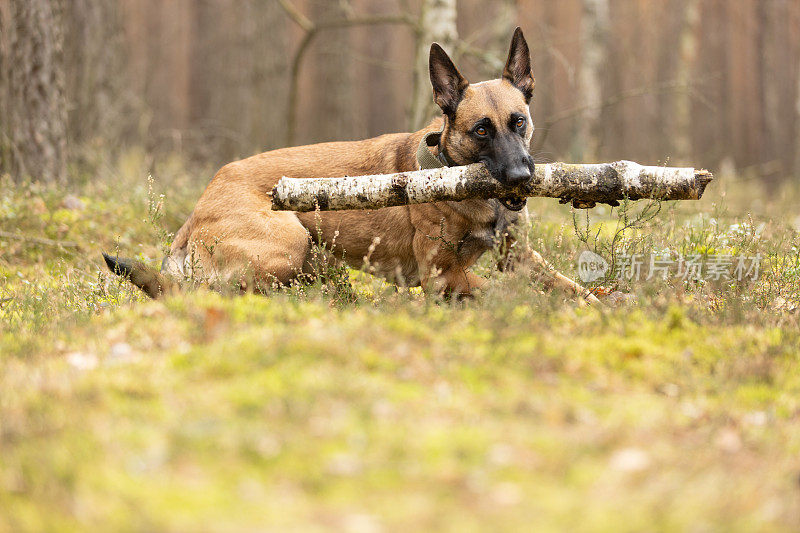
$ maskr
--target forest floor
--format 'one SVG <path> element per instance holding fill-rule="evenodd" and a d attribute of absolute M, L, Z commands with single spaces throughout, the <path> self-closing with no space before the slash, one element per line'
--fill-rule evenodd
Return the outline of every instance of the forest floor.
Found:
<path fill-rule="evenodd" d="M 634 206 L 623 215 L 606 207 L 585 214 L 548 200 L 530 200 L 527 242 L 571 276 L 577 276 L 577 255 L 586 248 L 606 257 L 669 252 L 675 257 L 760 257 L 758 280 L 694 280 L 677 275 L 620 281 L 618 289 L 635 294 L 638 301 L 616 308 L 594 307 L 542 290 L 524 271 L 497 273 L 488 254 L 477 271 L 494 279 L 487 292 L 468 302 L 449 302 L 411 290 L 397 290 L 358 272 L 343 272 L 315 285 L 241 297 L 199 290 L 152 302 L 106 273 L 99 252 L 107 250 L 156 262 L 206 183 L 175 160 L 160 164 L 151 183 L 136 152 L 103 170 L 101 179 L 78 175 L 69 189 L 0 182 L 0 479 L 0 530 L 198 531 L 203 530 L 471 531 L 796 530 L 800 525 L 800 252 L 798 194 L 793 190 L 764 191 L 752 181 L 719 175 L 700 202 Z"/>

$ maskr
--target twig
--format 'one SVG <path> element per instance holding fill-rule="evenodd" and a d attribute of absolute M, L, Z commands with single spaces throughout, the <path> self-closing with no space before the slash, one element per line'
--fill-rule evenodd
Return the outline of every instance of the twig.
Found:
<path fill-rule="evenodd" d="M 505 64 L 505 60 L 500 55 L 488 50 L 473 45 L 465 39 L 459 39 L 456 48 L 455 56 L 464 55 L 478 60 L 494 70 L 501 71 Z"/>
<path fill-rule="evenodd" d="M 12 239 L 50 246 L 57 246 L 65 248 L 78 248 L 78 243 L 71 241 L 61 241 L 22 235 L 4 231 L 0 231 L 0 238 Z"/>
<path fill-rule="evenodd" d="M 315 26 L 313 22 L 304 15 L 295 7 L 293 3 L 286 0 L 279 0 L 280 5 L 290 18 L 302 28 L 306 32 L 313 30 Z"/>
<path fill-rule="evenodd" d="M 619 104 L 625 100 L 649 95 L 666 93 L 683 89 L 690 92 L 695 84 L 691 83 L 687 83 L 675 80 L 671 80 L 659 84 L 639 87 L 623 92 L 609 98 L 597 105 L 591 104 L 584 104 L 569 108 L 554 114 L 547 118 L 541 126 L 537 126 L 537 130 L 542 131 L 531 148 L 531 152 L 538 152 L 542 147 L 547 138 L 550 128 L 557 123 L 566 120 L 579 116 L 590 110 L 598 109 L 602 110 Z"/>

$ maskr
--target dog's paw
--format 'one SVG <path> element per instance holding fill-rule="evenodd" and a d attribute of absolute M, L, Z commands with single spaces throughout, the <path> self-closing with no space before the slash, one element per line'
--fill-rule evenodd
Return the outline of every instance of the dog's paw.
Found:
<path fill-rule="evenodd" d="M 624 293 L 620 291 L 613 291 L 603 297 L 602 301 L 606 304 L 612 307 L 620 307 L 624 305 L 630 305 L 636 303 L 636 295 L 629 293 Z"/>

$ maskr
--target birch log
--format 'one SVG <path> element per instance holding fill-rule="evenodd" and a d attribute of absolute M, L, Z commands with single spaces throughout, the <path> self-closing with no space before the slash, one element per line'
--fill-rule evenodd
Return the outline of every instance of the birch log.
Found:
<path fill-rule="evenodd" d="M 529 184 L 513 188 L 505 186 L 493 178 L 483 164 L 414 171 L 389 174 L 334 178 L 282 178 L 272 191 L 272 209 L 303 212 L 318 210 L 362 210 L 431 202 L 479 199 L 526 197 L 545 197 L 558 198 L 564 203 L 571 201 L 576 207 L 587 208 L 601 202 L 615 205 L 623 199 L 694 200 L 700 199 L 707 184 L 714 178 L 709 171 L 690 168 L 643 166 L 628 160 L 602 164 L 574 164 L 558 163 L 537 165 L 534 176 Z"/>

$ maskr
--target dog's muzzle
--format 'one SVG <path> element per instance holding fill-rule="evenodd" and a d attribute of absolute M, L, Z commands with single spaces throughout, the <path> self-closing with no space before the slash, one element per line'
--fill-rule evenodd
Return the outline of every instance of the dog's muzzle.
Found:
<path fill-rule="evenodd" d="M 534 171 L 533 165 L 527 157 L 522 162 L 522 163 L 506 170 L 503 177 L 502 183 L 511 187 L 516 187 L 530 182 Z M 498 198 L 502 205 L 508 209 L 514 211 L 520 211 L 526 204 L 527 198 L 514 195 L 502 198 Z"/>

